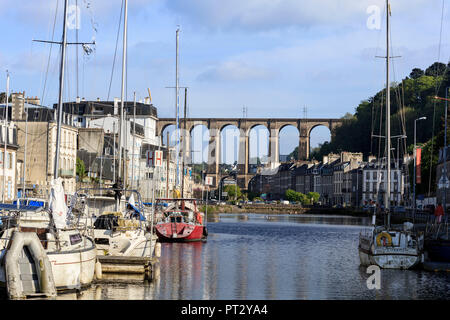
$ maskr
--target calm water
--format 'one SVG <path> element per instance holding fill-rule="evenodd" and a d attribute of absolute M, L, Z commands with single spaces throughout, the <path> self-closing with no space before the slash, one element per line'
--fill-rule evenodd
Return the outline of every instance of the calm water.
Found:
<path fill-rule="evenodd" d="M 80 294 L 70 294 L 62 295 L 57 299 L 99 299 L 103 300 L 126 299 L 177 299 L 181 300 L 198 299 L 262 299 L 266 300 L 291 299 L 450 299 L 450 274 L 413 270 L 381 270 L 381 290 L 368 290 L 366 283 L 368 276 L 364 267 L 360 267 L 357 247 L 359 232 L 369 223 L 369 219 L 339 216 L 332 216 L 240 214 L 221 214 L 208 219 L 209 240 L 204 243 L 188 243 L 162 244 L 160 278 L 150 283 L 128 284 L 98 284 Z"/>

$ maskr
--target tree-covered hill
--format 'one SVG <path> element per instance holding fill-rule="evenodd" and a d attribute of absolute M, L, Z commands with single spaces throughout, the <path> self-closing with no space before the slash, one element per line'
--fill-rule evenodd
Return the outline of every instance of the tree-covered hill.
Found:
<path fill-rule="evenodd" d="M 436 62 L 424 70 L 415 67 L 408 77 L 397 83 L 391 83 L 390 91 L 391 111 L 391 136 L 407 135 L 406 144 L 395 138 L 391 139 L 392 146 L 395 150 L 394 156 L 396 157 L 398 145 L 400 150 L 400 158 L 405 150 L 412 155 L 414 139 L 414 120 L 421 117 L 426 117 L 426 120 L 418 121 L 416 138 L 419 145 L 424 144 L 423 160 L 424 164 L 422 175 L 424 182 L 420 188 L 428 187 L 429 175 L 435 175 L 435 165 L 439 149 L 443 146 L 439 133 L 443 138 L 445 102 L 434 99 L 435 96 L 445 97 L 445 89 L 450 86 L 450 63 L 446 64 Z M 382 89 L 373 96 L 361 102 L 356 108 L 354 114 L 347 114 L 343 117 L 344 121 L 343 125 L 335 129 L 332 133 L 332 141 L 323 143 L 311 152 L 311 157 L 321 161 L 322 156 L 331 152 L 338 153 L 342 151 L 363 152 L 365 158 L 369 155 L 384 156 L 384 138 L 373 137 L 372 135 L 385 136 L 385 98 L 386 90 Z M 431 154 L 426 153 L 433 150 L 432 173 L 428 170 L 431 165 L 424 163 L 430 160 Z M 296 158 L 297 149 L 290 154 Z M 434 131 L 435 141 L 431 141 Z"/>

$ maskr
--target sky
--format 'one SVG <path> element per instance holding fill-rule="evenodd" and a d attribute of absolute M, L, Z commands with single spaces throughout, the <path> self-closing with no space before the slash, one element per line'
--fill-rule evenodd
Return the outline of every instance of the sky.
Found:
<path fill-rule="evenodd" d="M 308 118 L 339 118 L 348 112 L 353 113 L 358 104 L 385 86 L 385 59 L 375 58 L 385 54 L 385 0 L 129 0 L 128 10 L 127 81 L 127 98 L 131 101 L 135 90 L 138 100 L 148 95 L 148 87 L 160 117 L 173 117 L 175 113 L 175 90 L 170 87 L 175 85 L 175 59 L 176 29 L 180 27 L 179 42 L 179 85 L 188 87 L 188 117 L 243 117 L 243 107 L 247 107 L 247 118 L 305 117 L 304 108 Z M 53 45 L 49 59 L 50 45 L 33 41 L 33 39 L 61 41 L 63 0 L 0 0 L 0 26 L 2 43 L 0 51 L 0 83 L 6 83 L 6 70 L 10 71 L 12 91 L 25 91 L 27 96 L 39 96 L 46 106 L 56 103 L 58 94 L 59 46 Z M 82 46 L 78 46 L 78 82 L 75 45 L 68 46 L 67 55 L 65 101 L 74 101 L 77 94 L 89 100 L 121 97 L 122 29 L 120 29 L 116 60 L 112 68 L 118 31 L 122 0 L 69 0 L 68 41 L 75 42 L 76 18 L 75 12 L 79 12 L 78 41 L 83 42 L 97 42 L 91 55 L 83 54 Z M 436 61 L 448 63 L 450 55 L 450 0 L 391 0 L 391 23 L 392 55 L 401 56 L 393 61 L 391 81 L 402 80 L 415 66 L 424 69 Z M 280 154 L 289 154 L 298 143 L 298 130 L 288 127 L 280 133 Z M 312 132 L 311 143 L 312 147 L 331 138 L 328 129 L 320 126 Z M 253 155 L 266 152 L 267 142 L 252 143 Z M 111 72 L 114 71 L 110 90 Z M 73 10 L 77 4 L 80 11 Z"/>

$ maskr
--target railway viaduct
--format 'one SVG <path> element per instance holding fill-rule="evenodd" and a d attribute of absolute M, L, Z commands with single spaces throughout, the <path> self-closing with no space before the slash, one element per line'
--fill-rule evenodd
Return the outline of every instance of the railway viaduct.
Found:
<path fill-rule="evenodd" d="M 186 163 L 190 163 L 191 157 L 190 142 L 192 129 L 198 125 L 203 125 L 207 127 L 209 131 L 208 160 L 207 176 L 213 176 L 214 183 L 217 188 L 220 177 L 219 167 L 220 161 L 220 135 L 222 130 L 229 125 L 233 125 L 239 129 L 239 138 L 238 181 L 238 185 L 242 188 L 247 189 L 248 183 L 254 174 L 249 173 L 249 137 L 250 131 L 253 127 L 261 125 L 266 127 L 269 132 L 269 163 L 275 163 L 279 162 L 279 132 L 286 126 L 290 125 L 296 127 L 299 133 L 299 159 L 308 159 L 310 151 L 310 134 L 313 129 L 318 126 L 326 126 L 330 131 L 332 140 L 334 135 L 334 129 L 338 126 L 342 124 L 343 119 L 330 119 L 322 118 L 312 119 L 278 118 L 274 119 L 262 118 L 188 118 L 179 120 L 179 125 L 182 131 L 186 132 L 182 139 L 180 150 L 180 155 L 184 158 Z M 171 125 L 176 125 L 176 118 L 159 118 L 156 125 L 156 134 L 160 137 L 163 133 L 164 129 Z"/>

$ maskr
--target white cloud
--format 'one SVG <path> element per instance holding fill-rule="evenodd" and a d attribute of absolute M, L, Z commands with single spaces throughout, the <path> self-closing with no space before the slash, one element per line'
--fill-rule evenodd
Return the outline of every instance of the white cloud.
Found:
<path fill-rule="evenodd" d="M 205 71 L 198 75 L 197 80 L 202 81 L 230 81 L 253 80 L 257 79 L 260 80 L 269 79 L 274 73 L 268 69 L 255 66 L 251 66 L 244 62 L 240 61 L 227 61 L 218 65 L 210 67 Z"/>
<path fill-rule="evenodd" d="M 365 25 L 368 18 L 367 8 L 374 5 L 381 7 L 381 14 L 384 10 L 385 0 L 312 0 L 308 1 L 290 0 L 229 0 L 225 1 L 217 0 L 199 0 L 195 1 L 177 0 L 165 0 L 169 9 L 195 24 L 215 30 L 242 29 L 253 31 L 262 31 L 290 27 L 310 27 L 324 25 L 332 25 L 341 27 L 359 25 Z M 392 6 L 397 10 L 403 12 L 416 10 L 415 6 L 427 2 L 423 0 L 398 0 Z"/>

